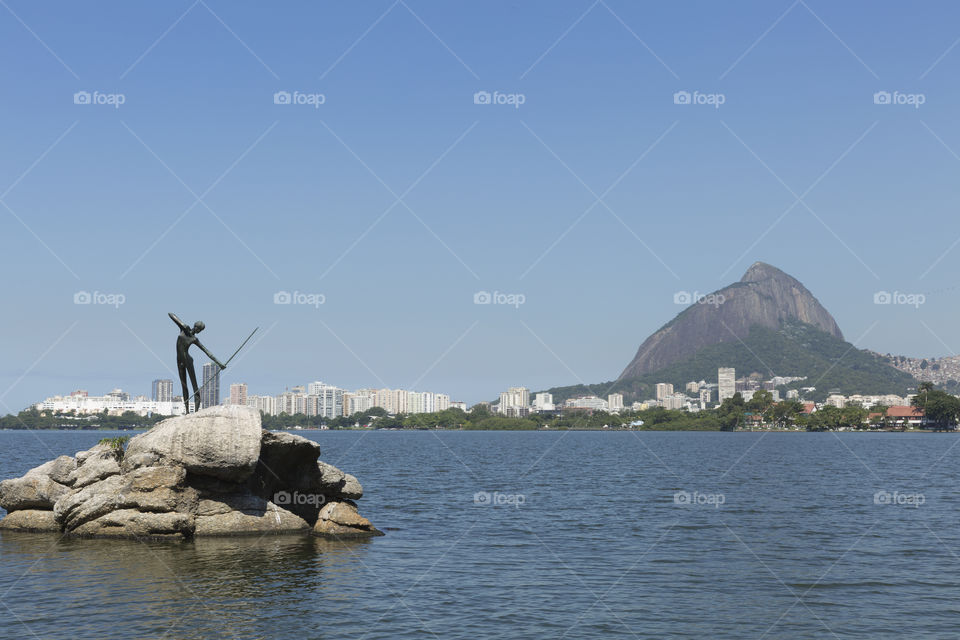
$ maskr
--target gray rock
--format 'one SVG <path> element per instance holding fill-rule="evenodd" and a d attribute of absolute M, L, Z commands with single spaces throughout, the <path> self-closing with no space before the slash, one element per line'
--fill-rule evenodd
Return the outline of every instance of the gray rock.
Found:
<path fill-rule="evenodd" d="M 207 516 L 220 515 L 234 511 L 262 512 L 267 510 L 268 501 L 261 497 L 251 494 L 233 494 L 231 495 L 205 496 L 200 499 L 197 509 L 197 516 Z"/>
<path fill-rule="evenodd" d="M 339 491 L 342 487 L 345 481 L 345 473 L 339 469 L 329 464 L 322 461 L 317 461 L 316 465 L 320 473 L 320 486 L 323 488 L 329 488 L 333 490 Z"/>
<path fill-rule="evenodd" d="M 8 513 L 0 522 L 0 530 L 13 531 L 44 532 L 60 532 L 60 526 L 55 520 L 52 510 L 43 510 L 25 509 Z"/>
<path fill-rule="evenodd" d="M 26 509 L 52 510 L 58 499 L 70 493 L 71 489 L 52 480 L 49 476 L 38 473 L 26 475 L 20 478 L 4 480 L 0 484 L 0 507 L 10 512 Z"/>
<path fill-rule="evenodd" d="M 185 467 L 189 472 L 234 481 L 243 481 L 253 473 L 260 455 L 261 433 L 260 413 L 252 407 L 229 405 L 212 407 L 198 412 L 165 420 L 148 431 L 133 438 L 127 445 L 126 455 L 137 461 L 144 454 L 152 454 L 165 464 L 175 464 Z"/>
<path fill-rule="evenodd" d="M 67 530 L 73 532 L 86 523 L 100 518 L 113 511 L 133 509 L 142 512 L 162 513 L 176 511 L 190 515 L 196 510 L 198 495 L 195 489 L 182 485 L 187 473 L 182 467 L 159 467 L 144 467 L 122 476 L 113 476 L 74 491 L 57 501 L 54 510 L 57 521 Z"/>
<path fill-rule="evenodd" d="M 28 471 L 26 475 L 45 475 L 55 482 L 65 485 L 70 485 L 72 481 L 70 477 L 72 473 L 76 468 L 76 460 L 72 457 L 64 455 L 43 464 Z"/>
<path fill-rule="evenodd" d="M 81 465 L 85 460 L 91 456 L 101 453 L 114 450 L 113 447 L 107 444 L 98 444 L 90 449 L 76 453 L 75 458 L 77 466 Z"/>
<path fill-rule="evenodd" d="M 360 515 L 355 504 L 348 501 L 336 501 L 327 503 L 320 511 L 317 521 L 312 530 L 314 535 L 337 538 L 380 536 L 384 534 L 375 528 L 370 521 Z"/>
<path fill-rule="evenodd" d="M 57 522 L 67 530 L 72 530 L 89 521 L 121 508 L 120 489 L 124 482 L 121 476 L 115 475 L 80 489 L 76 489 L 57 500 L 53 510 Z"/>
<path fill-rule="evenodd" d="M 76 469 L 69 475 L 68 484 L 77 489 L 87 486 L 111 476 L 118 475 L 121 471 L 117 452 L 110 447 L 95 451 L 83 457 L 82 461 L 78 463 Z"/>
<path fill-rule="evenodd" d="M 261 509 L 232 510 L 225 513 L 197 516 L 194 535 L 198 537 L 208 536 L 245 535 L 280 533 L 305 532 L 310 530 L 309 524 L 297 515 L 265 500 Z"/>
<path fill-rule="evenodd" d="M 363 494 L 363 490 L 362 486 L 355 476 L 348 474 L 344 474 L 344 483 L 339 493 L 339 496 L 345 498 L 353 500 L 362 498 Z"/>
<path fill-rule="evenodd" d="M 120 509 L 106 514 L 80 525 L 71 531 L 71 535 L 97 537 L 166 538 L 187 538 L 193 536 L 194 520 L 193 515 L 176 512 L 147 513 L 134 509 Z"/>

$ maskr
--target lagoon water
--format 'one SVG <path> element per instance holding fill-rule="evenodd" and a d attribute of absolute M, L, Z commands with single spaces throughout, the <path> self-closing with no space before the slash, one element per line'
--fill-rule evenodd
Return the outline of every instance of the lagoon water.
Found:
<path fill-rule="evenodd" d="M 107 540 L 74 540 L 46 534 L 0 534 L 0 638 L 308 638 L 315 639 L 438 638 L 954 638 L 960 631 L 960 439 L 954 434 L 599 432 L 406 432 L 301 431 L 322 445 L 322 459 L 356 475 L 366 488 L 360 511 L 388 535 L 352 544 L 297 537 L 211 539 L 179 544 Z M 51 458 L 89 448 L 108 432 L 0 432 L 0 478 L 16 477 Z"/>

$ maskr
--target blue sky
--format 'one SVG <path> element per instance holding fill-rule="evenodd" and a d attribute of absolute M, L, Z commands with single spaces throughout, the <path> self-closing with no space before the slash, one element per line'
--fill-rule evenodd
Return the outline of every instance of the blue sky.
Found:
<path fill-rule="evenodd" d="M 848 339 L 865 348 L 917 356 L 944 356 L 960 348 L 955 319 L 960 308 L 958 184 L 960 161 L 958 9 L 951 3 L 850 2 L 467 2 L 263 3 L 239 2 L 98 3 L 5 1 L 1 7 L 0 212 L 7 311 L 0 319 L 0 412 L 15 411 L 46 396 L 79 388 L 148 393 L 151 379 L 173 376 L 175 328 L 165 312 L 207 322 L 204 343 L 225 358 L 255 325 L 262 333 L 223 376 L 265 394 L 317 379 L 348 388 L 383 386 L 436 390 L 472 404 L 516 384 L 533 388 L 614 379 L 646 336 L 677 314 L 676 291 L 712 291 L 736 280 L 756 259 L 772 263 L 801 280 L 834 315 Z M 922 306 L 873 304 L 877 291 L 925 294 Z M 322 306 L 273 304 L 279 291 L 323 295 Z M 523 295 L 523 305 L 473 304 L 479 291 Z M 73 303 L 79 291 L 124 295 L 123 305 Z M 322 95 L 323 104 L 275 104 L 274 93 Z M 677 91 L 722 97 L 723 104 L 674 104 Z M 475 104 L 475 93 L 521 95 L 522 104 Z M 81 90 L 108 102 L 122 95 L 123 105 L 73 103 Z M 922 104 L 875 104 L 877 91 Z"/>

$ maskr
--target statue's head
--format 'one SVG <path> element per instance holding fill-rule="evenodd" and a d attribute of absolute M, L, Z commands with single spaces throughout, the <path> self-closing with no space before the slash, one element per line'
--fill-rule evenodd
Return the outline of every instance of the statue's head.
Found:
<path fill-rule="evenodd" d="M 193 333 L 196 334 L 200 333 L 205 327 L 205 324 L 201 321 L 196 321 L 193 327 Z"/>

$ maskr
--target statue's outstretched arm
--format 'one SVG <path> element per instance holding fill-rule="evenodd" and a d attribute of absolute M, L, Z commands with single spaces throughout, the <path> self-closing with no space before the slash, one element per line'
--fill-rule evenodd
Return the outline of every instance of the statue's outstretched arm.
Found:
<path fill-rule="evenodd" d="M 202 350 L 213 362 L 219 366 L 221 370 L 227 368 L 212 354 L 198 341 L 195 341 L 196 346 Z"/>
<path fill-rule="evenodd" d="M 188 330 L 187 325 L 180 320 L 174 313 L 168 311 L 168 315 L 175 324 L 182 330 Z"/>

